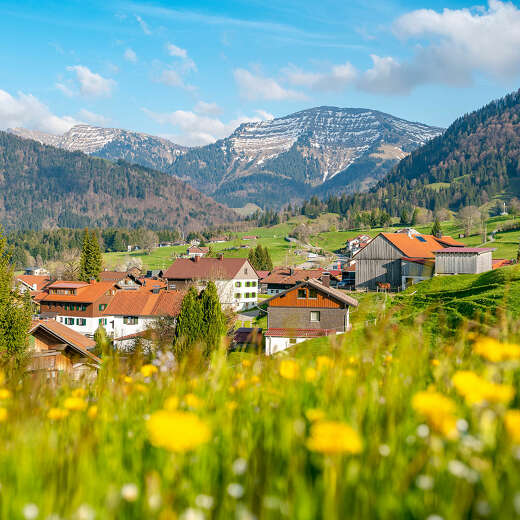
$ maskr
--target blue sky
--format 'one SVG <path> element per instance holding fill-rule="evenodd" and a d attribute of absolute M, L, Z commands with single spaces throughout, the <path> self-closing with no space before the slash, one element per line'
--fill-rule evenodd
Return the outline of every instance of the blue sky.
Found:
<path fill-rule="evenodd" d="M 229 134 L 240 122 L 281 116 L 313 106 L 325 105 L 374 108 L 411 120 L 447 127 L 455 118 L 519 87 L 520 67 L 520 4 L 492 0 L 488 3 L 378 0 L 365 3 L 359 0 L 310 2 L 305 0 L 265 1 L 103 1 L 24 1 L 8 2 L 0 0 L 1 67 L 0 96 L 0 128 L 19 126 L 61 134 L 77 122 L 125 128 L 169 137 L 178 143 L 191 145 L 204 144 Z"/>

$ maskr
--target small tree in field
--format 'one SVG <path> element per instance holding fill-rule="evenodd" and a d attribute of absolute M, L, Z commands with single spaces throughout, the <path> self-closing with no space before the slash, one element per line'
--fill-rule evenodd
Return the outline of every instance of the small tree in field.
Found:
<path fill-rule="evenodd" d="M 175 339 L 173 349 L 177 359 L 181 358 L 201 339 L 203 328 L 202 306 L 196 289 L 192 286 L 184 297 L 179 315 L 175 332 Z"/>
<path fill-rule="evenodd" d="M 201 295 L 201 304 L 203 316 L 202 325 L 202 338 L 206 345 L 205 355 L 208 356 L 213 351 L 219 348 L 220 342 L 226 331 L 226 320 L 222 310 L 216 286 L 214 282 L 210 281 Z"/>
<path fill-rule="evenodd" d="M 99 280 L 99 275 L 102 269 L 102 256 L 96 234 L 94 232 L 89 233 L 88 229 L 85 229 L 83 240 L 80 264 L 79 279 L 88 283 L 92 279 Z"/>
<path fill-rule="evenodd" d="M 439 238 L 442 237 L 442 231 L 440 223 L 438 219 L 439 218 L 436 218 L 432 227 L 431 234 L 434 236 Z"/>

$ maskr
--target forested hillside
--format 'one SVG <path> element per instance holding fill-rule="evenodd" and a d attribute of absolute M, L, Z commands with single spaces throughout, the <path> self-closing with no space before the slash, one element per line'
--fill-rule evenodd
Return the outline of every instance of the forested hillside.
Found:
<path fill-rule="evenodd" d="M 106 160 L 88 156 L 80 152 L 71 152 L 41 144 L 0 131 L 0 221 L 6 229 L 46 229 L 56 227 L 143 227 L 161 229 L 168 227 L 189 230 L 212 226 L 233 220 L 237 217 L 231 210 L 202 195 L 183 182 L 168 175 L 146 168 L 122 162 L 113 163 Z"/>

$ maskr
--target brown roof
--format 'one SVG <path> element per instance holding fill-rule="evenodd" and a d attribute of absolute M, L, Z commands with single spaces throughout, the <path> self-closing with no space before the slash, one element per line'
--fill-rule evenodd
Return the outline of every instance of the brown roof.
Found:
<path fill-rule="evenodd" d="M 42 328 L 62 340 L 70 346 L 90 358 L 99 363 L 101 362 L 100 358 L 86 350 L 92 348 L 96 345 L 95 341 L 72 329 L 52 319 L 48 319 L 46 320 L 37 320 L 33 321 L 29 333 L 33 334 L 38 328 Z"/>
<path fill-rule="evenodd" d="M 434 258 L 434 254 L 433 252 L 441 248 L 448 243 L 447 240 L 450 240 L 450 245 L 455 245 L 464 246 L 464 244 L 457 242 L 450 237 L 443 237 L 442 239 L 438 239 L 432 235 L 428 235 L 414 234 L 410 236 L 406 233 L 381 233 L 382 236 L 400 250 L 405 256 L 413 258 Z"/>
<path fill-rule="evenodd" d="M 491 252 L 496 250 L 496 248 L 492 248 L 460 247 L 449 247 L 438 250 L 435 250 L 434 253 L 450 253 L 477 254 Z"/>
<path fill-rule="evenodd" d="M 250 328 L 242 327 L 235 330 L 233 338 L 234 343 L 239 343 L 243 344 L 248 343 L 255 343 L 259 340 L 261 340 L 262 330 L 261 328 Z"/>
<path fill-rule="evenodd" d="M 258 276 L 260 281 L 264 281 L 262 280 L 269 275 L 269 271 L 261 270 L 256 270 L 256 272 Z"/>
<path fill-rule="evenodd" d="M 16 279 L 23 282 L 32 289 L 35 285 L 37 287 L 34 289 L 38 291 L 44 288 L 48 283 L 49 285 L 50 280 L 49 276 L 41 275 L 19 275 Z"/>
<path fill-rule="evenodd" d="M 294 285 L 305 280 L 313 278 L 318 278 L 323 274 L 324 270 L 322 269 L 301 269 L 280 268 L 272 270 L 270 274 L 263 279 L 261 283 L 276 284 L 289 284 Z"/>
<path fill-rule="evenodd" d="M 353 306 L 358 307 L 358 301 L 354 298 L 348 295 L 344 292 L 340 290 L 330 287 L 326 286 L 318 280 L 314 279 L 310 279 L 299 284 L 275 295 L 267 299 L 262 301 L 262 305 L 263 304 L 270 301 L 298 288 L 303 287 L 307 285 L 338 300 L 343 303 Z"/>
<path fill-rule="evenodd" d="M 46 291 L 53 289 L 75 288 L 78 292 L 75 294 L 51 294 L 47 291 L 44 297 L 39 301 L 92 303 L 96 301 L 114 288 L 114 282 L 96 282 L 89 284 L 82 282 L 60 281 L 47 286 Z"/>
<path fill-rule="evenodd" d="M 186 259 L 180 258 L 175 260 L 173 263 L 163 275 L 164 278 L 178 280 L 198 280 L 219 279 L 232 280 L 248 260 L 244 258 L 210 258 L 202 257 L 197 259 Z M 251 267 L 253 278 L 257 273 Z"/>
<path fill-rule="evenodd" d="M 127 277 L 128 273 L 127 272 L 113 271 L 102 271 L 99 276 L 100 277 L 100 281 L 107 282 L 117 282 Z"/>
<path fill-rule="evenodd" d="M 209 247 L 203 247 L 197 246 L 193 245 L 195 246 L 191 246 L 188 248 L 188 252 L 193 253 L 208 253 L 209 251 Z"/>
<path fill-rule="evenodd" d="M 302 329 L 280 328 L 271 328 L 264 331 L 263 335 L 270 337 L 280 337 L 307 338 L 334 335 L 338 332 L 334 329 Z"/>
<path fill-rule="evenodd" d="M 142 291 L 118 291 L 104 311 L 104 315 L 144 316 L 178 316 L 184 295 L 181 291 L 162 291 L 156 294 L 140 290 Z"/>

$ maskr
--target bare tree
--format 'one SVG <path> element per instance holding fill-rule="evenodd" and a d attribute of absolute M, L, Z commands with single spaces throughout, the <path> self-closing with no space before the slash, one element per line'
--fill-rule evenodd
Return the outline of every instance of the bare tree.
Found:
<path fill-rule="evenodd" d="M 461 224 L 464 229 L 464 234 L 466 237 L 470 235 L 476 223 L 479 222 L 481 216 L 480 212 L 478 208 L 474 206 L 466 206 L 459 210 L 457 215 L 459 220 Z"/>
<path fill-rule="evenodd" d="M 150 230 L 146 230 L 141 234 L 139 246 L 149 254 L 157 247 L 158 243 L 158 237 L 156 233 Z"/>

